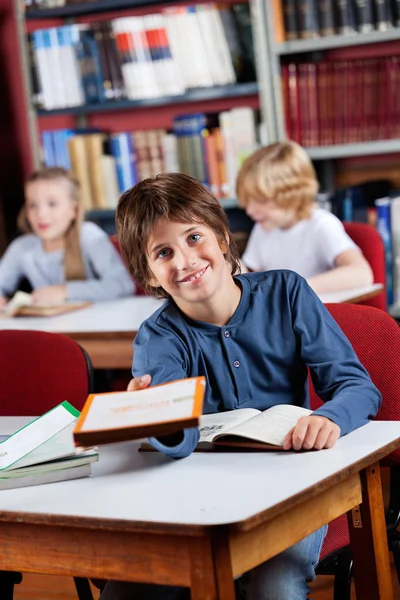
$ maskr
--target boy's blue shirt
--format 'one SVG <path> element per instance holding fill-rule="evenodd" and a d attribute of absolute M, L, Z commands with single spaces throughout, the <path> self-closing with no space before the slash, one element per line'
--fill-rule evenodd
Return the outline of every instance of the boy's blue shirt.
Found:
<path fill-rule="evenodd" d="M 329 418 L 339 426 L 343 435 L 367 423 L 378 411 L 382 397 L 358 359 L 351 345 L 325 307 L 303 278 L 291 271 L 241 274 L 235 278 L 242 288 L 241 300 L 229 323 L 223 327 L 191 320 L 183 314 L 173 301 L 169 300 L 141 325 L 134 342 L 133 376 L 137 377 L 149 373 L 152 377 L 152 385 L 188 377 L 205 375 L 207 382 L 204 404 L 204 414 L 248 407 L 264 410 L 279 403 L 309 407 L 307 375 L 309 367 L 316 392 L 326 404 L 312 413 Z M 199 438 L 198 428 L 184 430 L 183 441 L 176 447 L 166 446 L 156 439 L 150 440 L 155 448 L 175 458 L 187 456 L 195 449 Z"/>

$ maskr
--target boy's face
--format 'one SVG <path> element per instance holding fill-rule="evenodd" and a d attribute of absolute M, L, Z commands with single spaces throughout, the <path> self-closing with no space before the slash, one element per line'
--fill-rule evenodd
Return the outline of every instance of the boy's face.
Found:
<path fill-rule="evenodd" d="M 212 229 L 204 225 L 193 223 L 183 223 L 164 220 L 160 220 L 155 226 L 149 239 L 147 259 L 149 267 L 153 275 L 151 285 L 155 287 L 162 287 L 177 303 L 182 309 L 184 303 L 196 303 L 209 301 L 220 287 L 224 276 L 228 273 L 232 277 L 224 256 L 228 245 L 220 245 Z"/>
<path fill-rule="evenodd" d="M 293 226 L 298 220 L 295 211 L 289 208 L 280 208 L 273 200 L 267 199 L 262 199 L 250 197 L 248 201 L 245 209 L 250 218 L 261 225 L 264 230 L 269 231 L 279 228 L 282 229 L 287 229 Z"/>

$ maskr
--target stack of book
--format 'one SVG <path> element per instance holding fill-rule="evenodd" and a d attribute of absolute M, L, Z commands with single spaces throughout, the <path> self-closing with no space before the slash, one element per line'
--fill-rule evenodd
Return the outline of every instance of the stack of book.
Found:
<path fill-rule="evenodd" d="M 134 100 L 182 95 L 188 89 L 226 85 L 255 80 L 254 56 L 248 3 L 236 3 L 231 6 L 218 7 L 214 4 L 168 7 L 158 13 L 141 16 L 122 17 L 117 19 L 86 24 L 74 24 L 35 30 L 29 37 L 31 71 L 33 86 L 33 99 L 36 106 L 48 110 L 117 101 L 122 98 Z"/>
<path fill-rule="evenodd" d="M 119 195 L 143 179 L 164 172 L 183 172 L 196 178 L 205 185 L 219 198 L 234 197 L 236 175 L 243 160 L 257 148 L 258 136 L 254 111 L 248 107 L 240 107 L 217 114 L 199 113 L 175 117 L 172 132 L 159 129 L 108 134 L 96 131 L 81 133 L 77 130 L 51 130 L 42 133 L 44 163 L 48 166 L 61 166 L 73 170 L 81 185 L 83 202 L 86 210 L 115 208 Z"/>
<path fill-rule="evenodd" d="M 64 401 L 53 409 L 33 421 L 10 436 L 1 436 L 0 449 L 0 490 L 61 481 L 85 477 L 91 475 L 91 463 L 98 461 L 98 453 L 93 450 L 74 446 L 73 431 L 80 413 L 69 402 Z"/>
<path fill-rule="evenodd" d="M 288 137 L 305 146 L 326 145 L 398 138 L 400 134 L 400 105 L 398 92 L 400 81 L 400 55 L 387 57 L 325 61 L 314 63 L 308 62 L 296 64 L 292 63 L 282 66 L 282 78 L 286 123 Z"/>

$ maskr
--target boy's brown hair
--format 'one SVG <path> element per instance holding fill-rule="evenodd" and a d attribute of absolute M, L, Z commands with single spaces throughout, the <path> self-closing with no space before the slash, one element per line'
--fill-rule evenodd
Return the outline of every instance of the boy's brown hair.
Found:
<path fill-rule="evenodd" d="M 299 219 L 308 218 L 315 202 L 318 189 L 318 182 L 314 168 L 305 150 L 299 145 L 291 140 L 272 144 L 260 149 L 245 160 L 239 173 L 236 188 L 237 197 L 241 206 L 245 207 L 251 198 L 270 200 L 280 207 L 294 209 Z"/>
<path fill-rule="evenodd" d="M 69 191 L 71 200 L 75 201 L 77 206 L 76 217 L 70 225 L 65 235 L 64 265 L 65 281 L 86 280 L 86 276 L 81 251 L 80 236 L 81 226 L 84 216 L 83 204 L 81 198 L 80 184 L 72 172 L 60 167 L 43 167 L 30 175 L 25 182 L 25 185 L 41 180 L 50 181 L 58 180 L 66 182 L 69 186 Z M 26 233 L 32 231 L 29 223 L 26 217 L 26 210 L 24 205 L 17 218 L 17 224 L 20 230 Z"/>
<path fill-rule="evenodd" d="M 207 226 L 213 230 L 220 245 L 228 243 L 228 248 L 224 256 L 231 267 L 232 276 L 240 271 L 240 266 L 238 253 L 229 231 L 227 216 L 218 200 L 202 185 L 192 177 L 178 173 L 168 173 L 145 179 L 123 194 L 119 201 L 116 212 L 116 226 L 122 255 L 131 274 L 146 293 L 158 298 L 168 298 L 169 296 L 161 287 L 155 288 L 150 285 L 152 274 L 148 265 L 148 242 L 154 227 L 161 218 L 182 223 L 197 223 Z"/>

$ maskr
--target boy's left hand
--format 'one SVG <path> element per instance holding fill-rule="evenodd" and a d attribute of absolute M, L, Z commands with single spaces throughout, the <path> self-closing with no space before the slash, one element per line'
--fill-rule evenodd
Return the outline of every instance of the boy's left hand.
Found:
<path fill-rule="evenodd" d="M 64 285 L 53 285 L 51 286 L 44 286 L 35 290 L 32 294 L 34 304 L 57 304 L 66 301 L 66 289 Z"/>
<path fill-rule="evenodd" d="M 295 427 L 292 428 L 286 436 L 284 442 L 283 449 L 286 450 L 292 449 L 297 450 L 309 450 L 314 449 L 318 450 L 326 448 L 332 448 L 335 444 L 340 435 L 340 427 L 326 417 L 314 415 L 300 418 Z"/>

